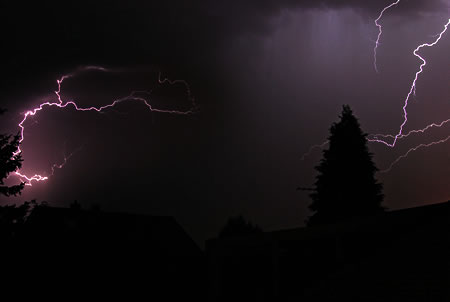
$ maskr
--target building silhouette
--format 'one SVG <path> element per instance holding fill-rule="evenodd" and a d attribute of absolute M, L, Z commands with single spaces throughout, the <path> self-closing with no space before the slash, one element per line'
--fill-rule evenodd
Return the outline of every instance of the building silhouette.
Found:
<path fill-rule="evenodd" d="M 290 229 L 263 233 L 251 236 L 237 236 L 233 238 L 213 239 L 206 241 L 206 252 L 208 267 L 209 301 L 227 301 L 239 298 L 248 301 L 334 301 L 338 300 L 351 301 L 449 301 L 450 277 L 450 236 L 450 202 L 438 204 L 389 212 L 364 219 L 357 219 L 350 222 L 314 227 Z"/>
<path fill-rule="evenodd" d="M 378 215 L 342 223 L 216 238 L 207 241 L 205 254 L 172 217 L 167 217 L 104 212 L 97 210 L 84 210 L 78 207 L 58 208 L 38 205 L 21 225 L 4 227 L 6 217 L 0 217 L 2 224 L 0 258 L 2 293 L 12 293 L 17 297 L 72 299 L 106 299 L 170 301 L 186 300 L 203 301 L 329 301 L 344 299 L 352 301 L 449 301 L 450 275 L 450 237 L 450 202 L 382 213 Z"/>
<path fill-rule="evenodd" d="M 172 217 L 167 217 L 104 212 L 96 210 L 83 210 L 77 207 L 70 208 L 58 208 L 38 205 L 30 214 L 21 230 L 15 234 L 8 247 L 2 251 L 3 266 L 3 274 L 14 276 L 10 281 L 14 285 L 22 285 L 35 294 L 44 297 L 56 292 L 64 292 L 63 301 L 67 296 L 83 298 L 112 299 L 122 298 L 129 300 L 153 299 L 169 301 L 180 298 L 194 298 L 198 301 L 202 301 L 204 294 L 204 253 Z"/>

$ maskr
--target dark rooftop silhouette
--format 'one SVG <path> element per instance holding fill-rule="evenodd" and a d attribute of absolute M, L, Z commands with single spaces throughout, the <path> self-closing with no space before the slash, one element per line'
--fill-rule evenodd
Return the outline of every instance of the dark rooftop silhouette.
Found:
<path fill-rule="evenodd" d="M 389 212 L 365 218 L 359 218 L 349 222 L 302 228 L 288 229 L 241 237 L 212 239 L 207 242 L 206 248 L 211 301 L 219 301 L 236 296 L 249 298 L 257 296 L 259 301 L 328 301 L 335 300 L 370 301 L 440 301 L 449 297 L 450 265 L 449 258 L 450 202 Z"/>
<path fill-rule="evenodd" d="M 48 283 L 62 291 L 70 290 L 84 297 L 89 294 L 104 299 L 114 298 L 118 295 L 122 295 L 130 299 L 139 297 L 172 299 L 181 296 L 202 300 L 203 276 L 203 252 L 172 217 L 141 215 L 121 213 L 111 213 L 94 210 L 87 211 L 76 207 L 70 208 L 58 208 L 38 205 L 30 214 L 20 232 L 16 234 L 8 247 L 1 252 L 9 262 L 4 261 L 5 273 L 20 273 L 43 290 Z"/>

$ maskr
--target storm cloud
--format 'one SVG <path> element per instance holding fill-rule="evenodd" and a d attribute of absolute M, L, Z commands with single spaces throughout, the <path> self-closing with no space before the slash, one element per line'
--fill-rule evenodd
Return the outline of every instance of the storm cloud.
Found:
<path fill-rule="evenodd" d="M 102 137 L 72 158 L 68 165 L 47 183 L 27 190 L 19 200 L 34 198 L 65 203 L 68 196 L 83 203 L 98 202 L 109 208 L 175 216 L 200 241 L 215 233 L 229 215 L 244 214 L 266 229 L 300 225 L 307 214 L 308 197 L 299 195 L 295 187 L 311 185 L 313 178 L 313 167 L 320 159 L 320 151 L 300 162 L 301 154 L 326 139 L 328 127 L 336 118 L 343 103 L 350 103 L 367 132 L 391 133 L 398 130 L 403 99 L 419 63 L 412 53 L 413 49 L 440 31 L 447 17 L 449 0 L 403 0 L 386 14 L 383 24 L 385 31 L 379 51 L 380 75 L 373 70 L 373 46 L 378 31 L 373 22 L 383 8 L 394 0 L 365 1 L 357 0 L 302 1 L 282 0 L 214 1 L 210 0 L 138 1 L 59 1 L 25 3 L 4 0 L 0 5 L 0 29 L 4 45 L 1 59 L 0 106 L 10 109 L 1 121 L 12 131 L 17 131 L 17 121 L 25 110 L 55 90 L 55 79 L 84 65 L 100 65 L 113 68 L 148 68 L 156 73 L 161 70 L 167 77 L 188 80 L 201 112 L 192 118 L 180 119 L 145 112 L 138 118 L 131 114 L 121 120 L 113 114 L 102 114 L 104 129 L 96 130 L 97 116 L 73 116 L 72 122 L 64 118 L 65 113 L 55 110 L 39 114 L 27 135 L 28 146 L 24 146 L 24 168 L 33 170 L 33 162 L 47 166 L 60 156 L 62 143 L 68 136 L 62 129 L 75 130 L 83 137 L 90 129 L 79 132 L 79 125 L 94 129 L 93 138 Z M 410 161 L 402 161 L 392 173 L 384 177 L 388 208 L 442 200 L 448 193 L 448 154 L 437 147 L 426 162 L 415 153 Z M 411 124 L 417 126 L 448 117 L 448 87 L 435 79 L 449 79 L 448 50 L 450 45 L 446 37 L 436 49 L 423 51 L 430 63 L 419 83 L 416 99 L 411 104 Z M 400 150 L 374 149 L 382 169 L 409 146 L 401 146 Z M 72 90 L 75 97 L 85 94 L 86 103 L 98 101 L 81 88 Z M 116 140 L 116 135 L 124 142 L 139 142 L 136 154 Z M 117 160 L 123 155 L 134 160 L 132 167 Z M 425 178 L 430 168 L 441 183 Z M 33 149 L 32 142 L 42 143 L 39 151 Z M 111 176 L 117 173 L 128 177 L 118 179 Z M 87 172 L 86 163 L 97 168 Z M 105 97 L 113 94 L 107 86 Z"/>

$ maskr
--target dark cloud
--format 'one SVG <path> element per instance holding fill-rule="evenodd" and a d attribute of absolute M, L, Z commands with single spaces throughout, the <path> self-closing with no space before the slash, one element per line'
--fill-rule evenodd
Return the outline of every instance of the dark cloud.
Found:
<path fill-rule="evenodd" d="M 265 0 L 259 1 L 253 0 L 255 1 L 243 1 L 223 4 L 224 7 L 238 7 L 242 9 L 249 9 L 254 11 L 258 11 L 266 13 L 272 13 L 283 9 L 296 8 L 304 8 L 308 9 L 315 8 L 333 9 L 346 8 L 353 8 L 376 12 L 380 10 L 384 7 L 396 1 L 394 0 L 360 1 L 356 0 L 283 0 L 279 1 L 273 0 Z M 432 0 L 428 1 L 420 0 L 402 0 L 399 4 L 405 8 L 404 12 L 409 10 L 428 11 L 445 8 L 445 0 Z"/>
<path fill-rule="evenodd" d="M 50 1 L 25 3 L 14 1 L 4 1 L 0 7 L 0 22 L 2 39 L 5 43 L 3 60 L 4 72 L 10 72 L 14 70 L 48 69 L 56 64 L 59 72 L 63 61 L 68 65 L 93 63 L 138 63 L 183 65 L 187 61 L 195 65 L 206 58 L 213 57 L 227 39 L 241 33 L 265 33 L 271 30 L 269 19 L 284 10 L 300 9 L 353 8 L 374 16 L 392 0 L 367 1 L 351 0 L 306 0 L 302 1 L 282 0 L 216 1 L 211 0 L 183 1 L 165 1 L 63 1 L 48 0 Z M 427 12 L 445 9 L 445 0 L 402 0 L 400 4 L 401 8 L 392 10 L 391 14 L 408 14 L 412 12 Z"/>
<path fill-rule="evenodd" d="M 301 9 L 352 8 L 375 15 L 385 6 L 391 3 L 391 0 L 368 1 L 350 0 L 305 0 L 301 1 L 289 0 L 269 0 L 227 1 L 200 0 L 187 2 L 179 0 L 171 1 L 90 1 L 67 1 L 63 3 L 53 0 L 36 3 L 3 2 L 0 8 L 1 12 L 2 37 L 8 42 L 7 50 L 24 55 L 34 54 L 47 54 L 48 59 L 55 57 L 75 60 L 80 57 L 84 60 L 101 58 L 106 61 L 113 56 L 116 62 L 121 53 L 133 53 L 138 60 L 157 61 L 168 57 L 177 59 L 196 54 L 201 57 L 216 48 L 224 38 L 237 32 L 262 31 L 267 30 L 267 19 L 284 10 Z M 412 12 L 427 12 L 441 10 L 447 8 L 444 0 L 402 0 L 400 4 L 401 8 L 392 10 L 391 14 L 408 14 Z M 33 56 L 28 56 L 29 63 L 33 63 Z"/>
<path fill-rule="evenodd" d="M 205 1 L 204 6 L 207 7 L 217 26 L 223 33 L 234 34 L 237 32 L 267 32 L 270 28 L 270 24 L 267 22 L 269 18 L 274 16 L 285 10 L 302 9 L 312 9 L 316 10 L 333 9 L 343 9 L 348 8 L 356 10 L 363 14 L 376 17 L 383 8 L 395 1 L 393 0 L 362 1 L 356 0 L 305 0 L 301 1 L 297 0 L 251 0 L 249 1 L 240 1 L 213 3 L 214 1 Z M 397 15 L 404 15 L 417 14 L 429 12 L 436 12 L 448 9 L 448 4 L 443 0 L 432 0 L 428 1 L 420 0 L 402 0 L 398 5 L 398 9 L 393 9 L 390 13 Z"/>

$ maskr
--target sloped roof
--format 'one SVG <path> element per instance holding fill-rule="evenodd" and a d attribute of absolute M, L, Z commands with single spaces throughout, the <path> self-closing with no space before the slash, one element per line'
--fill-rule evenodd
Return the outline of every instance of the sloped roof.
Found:
<path fill-rule="evenodd" d="M 158 245 L 163 246 L 167 249 L 172 250 L 180 249 L 186 252 L 197 253 L 203 253 L 192 239 L 176 221 L 173 217 L 167 216 L 157 216 L 125 213 L 121 213 L 87 210 L 52 207 L 37 207 L 29 216 L 27 222 L 27 229 L 35 236 L 43 238 L 59 238 L 63 240 L 70 240 L 74 238 L 90 240 L 96 240 L 104 242 L 109 241 L 114 241 L 118 242 L 123 241 L 139 243 L 152 243 L 153 246 Z"/>
<path fill-rule="evenodd" d="M 436 220 L 449 220 L 450 201 L 447 202 L 398 210 L 390 211 L 377 215 L 368 217 L 356 218 L 353 221 L 312 227 L 305 227 L 279 230 L 270 232 L 271 236 L 281 240 L 285 239 L 287 240 L 294 239 L 298 240 L 305 239 L 331 236 L 338 234 L 357 232 L 370 232 L 391 231 L 395 228 L 403 228 L 413 226 L 416 228 L 423 224 L 427 224 L 431 222 L 436 222 Z"/>

